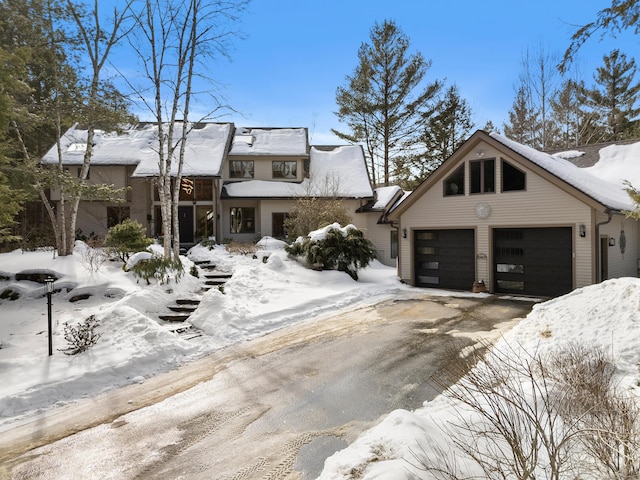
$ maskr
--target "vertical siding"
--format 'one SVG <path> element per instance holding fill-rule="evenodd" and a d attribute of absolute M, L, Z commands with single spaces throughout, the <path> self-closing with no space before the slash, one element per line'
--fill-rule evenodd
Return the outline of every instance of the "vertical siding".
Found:
<path fill-rule="evenodd" d="M 400 218 L 400 231 L 406 228 L 409 233 L 406 239 L 399 235 L 399 276 L 405 281 L 413 284 L 413 253 L 411 249 L 411 231 L 422 229 L 457 228 L 475 228 L 476 234 L 477 277 L 491 284 L 493 259 L 491 232 L 493 228 L 518 227 L 572 227 L 574 231 L 574 287 L 592 284 L 592 244 L 589 233 L 585 238 L 578 237 L 578 225 L 584 224 L 588 233 L 593 231 L 594 219 L 591 207 L 551 183 L 512 159 L 500 154 L 482 143 L 483 158 L 496 158 L 496 192 L 470 195 L 468 191 L 470 168 L 466 167 L 466 195 L 444 197 L 442 181 L 435 182 Z M 501 192 L 501 157 L 526 173 L 526 191 Z M 477 203 L 487 203 L 491 209 L 490 217 L 480 220 L 475 213 Z M 453 172 L 461 163 L 476 159 L 475 150 L 447 171 Z"/>

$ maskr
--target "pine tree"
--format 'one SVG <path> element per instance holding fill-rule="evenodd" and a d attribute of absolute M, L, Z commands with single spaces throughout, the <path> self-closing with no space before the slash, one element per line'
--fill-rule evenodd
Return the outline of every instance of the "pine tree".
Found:
<path fill-rule="evenodd" d="M 531 95 L 526 86 L 521 85 L 518 90 L 512 108 L 509 112 L 509 122 L 503 125 L 504 135 L 515 141 L 535 148 L 536 142 L 536 130 L 539 123 L 538 115 L 531 105 Z"/>
<path fill-rule="evenodd" d="M 603 57 L 604 66 L 598 67 L 594 77 L 597 87 L 586 91 L 590 107 L 600 116 L 605 137 L 604 141 L 622 140 L 629 137 L 632 130 L 631 121 L 640 114 L 640 108 L 636 107 L 640 87 L 640 83 L 633 83 L 636 70 L 635 59 L 627 60 L 627 56 L 617 49 Z"/>
<path fill-rule="evenodd" d="M 411 178 L 406 179 L 406 188 L 411 190 L 423 180 L 456 150 L 467 138 L 474 126 L 471 116 L 472 112 L 468 102 L 461 97 L 457 85 L 452 85 L 446 91 L 435 107 L 435 113 L 429 117 L 423 128 L 423 135 L 421 139 L 425 147 L 424 154 L 417 157 L 412 163 Z"/>
<path fill-rule="evenodd" d="M 410 41 L 394 22 L 386 20 L 381 24 L 376 23 L 370 33 L 370 43 L 363 43 L 358 52 L 359 63 L 352 76 L 347 76 L 347 85 L 337 88 L 336 101 L 339 108 L 336 114 L 341 122 L 345 122 L 351 131 L 347 133 L 332 130 L 338 137 L 348 141 L 364 143 L 368 158 L 368 172 L 372 185 L 389 185 L 392 166 L 417 145 L 418 126 L 424 121 L 423 114 L 442 86 L 439 81 L 422 86 L 423 80 L 431 64 L 419 53 L 409 55 Z"/>

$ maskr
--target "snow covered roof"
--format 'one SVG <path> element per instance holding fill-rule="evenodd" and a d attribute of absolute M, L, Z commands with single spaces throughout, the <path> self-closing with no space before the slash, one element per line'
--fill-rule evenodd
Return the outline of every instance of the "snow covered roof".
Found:
<path fill-rule="evenodd" d="M 379 187 L 375 189 L 376 199 L 372 206 L 371 205 L 370 210 L 385 210 L 389 207 L 391 202 L 395 200 L 398 195 L 402 192 L 402 188 L 398 186 L 387 186 L 385 187 Z"/>
<path fill-rule="evenodd" d="M 158 127 L 152 124 L 142 124 L 127 129 L 121 133 L 97 131 L 95 135 L 91 165 L 137 165 L 133 177 L 158 176 Z M 214 176 L 219 175 L 232 128 L 231 123 L 207 123 L 196 125 L 188 134 L 188 138 L 183 169 L 183 176 Z M 86 145 L 87 131 L 74 125 L 61 137 L 62 161 L 63 165 L 82 165 Z M 58 164 L 57 147 L 54 145 L 41 160 L 45 164 Z M 178 122 L 175 134 L 176 138 L 180 137 L 182 124 Z"/>
<path fill-rule="evenodd" d="M 293 156 L 306 156 L 308 152 L 307 132 L 306 128 L 238 128 L 235 133 L 229 155 L 236 155 L 241 156 L 250 155 L 270 155 Z"/>
<path fill-rule="evenodd" d="M 490 133 L 491 137 L 582 192 L 606 207 L 616 210 L 630 210 L 635 207 L 625 189 L 624 180 L 628 180 L 637 186 L 640 181 L 640 143 L 628 145 L 607 147 L 600 150 L 600 159 L 593 167 L 581 168 L 560 156 L 544 153 L 506 138 L 497 133 Z"/>
<path fill-rule="evenodd" d="M 336 196 L 346 198 L 368 198 L 373 196 L 373 192 L 368 180 L 365 163 L 364 154 L 361 147 L 356 145 L 346 145 L 344 146 L 313 146 L 310 150 L 310 179 L 305 179 L 300 183 L 254 180 L 237 182 L 226 184 L 224 188 L 228 197 L 261 198 L 291 198 L 311 195 L 318 196 Z"/>

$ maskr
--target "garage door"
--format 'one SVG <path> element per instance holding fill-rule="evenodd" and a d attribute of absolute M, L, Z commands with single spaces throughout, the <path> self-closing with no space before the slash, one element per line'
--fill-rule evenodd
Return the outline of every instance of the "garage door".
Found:
<path fill-rule="evenodd" d="M 556 228 L 494 229 L 494 291 L 500 293 L 509 293 L 551 297 L 562 295 L 572 290 L 573 286 L 572 263 L 572 231 L 570 227 Z"/>
<path fill-rule="evenodd" d="M 475 251 L 474 230 L 470 229 L 463 230 L 430 230 L 414 231 L 415 282 L 416 286 L 463 290 L 470 290 L 473 285 L 475 274 Z"/>

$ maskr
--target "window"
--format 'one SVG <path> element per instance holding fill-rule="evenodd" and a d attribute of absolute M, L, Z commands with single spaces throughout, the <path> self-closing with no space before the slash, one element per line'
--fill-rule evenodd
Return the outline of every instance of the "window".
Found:
<path fill-rule="evenodd" d="M 289 214 L 285 212 L 281 213 L 273 212 L 272 215 L 272 235 L 274 238 L 283 239 L 287 237 L 285 225 L 286 220 Z"/>
<path fill-rule="evenodd" d="M 297 161 L 272 161 L 272 178 L 297 179 Z"/>
<path fill-rule="evenodd" d="M 230 161 L 230 178 L 254 178 L 254 161 L 236 161 Z"/>
<path fill-rule="evenodd" d="M 503 159 L 502 161 L 502 192 L 525 190 L 526 186 L 526 174 Z"/>
<path fill-rule="evenodd" d="M 107 227 L 110 228 L 121 223 L 121 222 L 130 217 L 130 208 L 127 206 L 119 206 L 117 207 L 107 207 Z"/>
<path fill-rule="evenodd" d="M 213 197 L 213 181 L 209 178 L 196 178 L 196 179 L 184 177 L 181 180 L 179 200 L 199 200 L 212 202 Z M 173 182 L 172 187 L 173 189 Z"/>
<path fill-rule="evenodd" d="M 444 185 L 444 196 L 459 195 L 464 195 L 464 164 L 463 164 L 458 168 L 445 180 Z"/>
<path fill-rule="evenodd" d="M 255 208 L 239 207 L 230 208 L 230 233 L 255 233 Z"/>
<path fill-rule="evenodd" d="M 469 161 L 470 171 L 470 193 L 490 193 L 495 192 L 495 159 L 483 159 L 485 160 Z"/>

